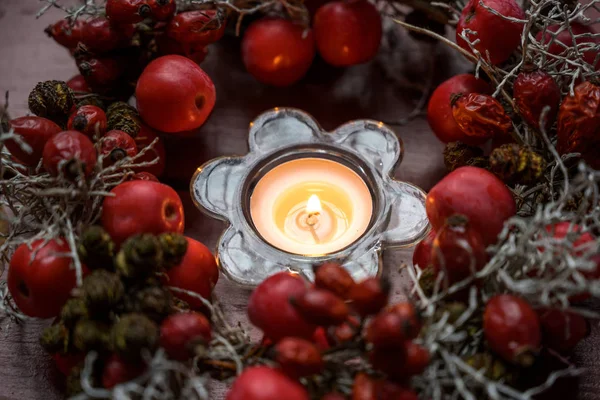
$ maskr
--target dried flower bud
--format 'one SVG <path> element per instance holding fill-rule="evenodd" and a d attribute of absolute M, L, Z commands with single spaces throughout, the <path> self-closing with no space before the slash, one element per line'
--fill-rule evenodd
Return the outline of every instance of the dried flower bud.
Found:
<path fill-rule="evenodd" d="M 164 267 L 168 269 L 172 267 L 180 264 L 187 251 L 188 245 L 187 239 L 183 235 L 175 233 L 164 233 L 158 236 L 163 252 Z"/>
<path fill-rule="evenodd" d="M 71 369 L 66 379 L 66 383 L 65 394 L 66 398 L 70 398 L 79 394 L 83 392 L 83 389 L 81 385 L 81 373 L 84 367 L 80 365 Z"/>
<path fill-rule="evenodd" d="M 490 156 L 490 170 L 508 184 L 530 184 L 535 182 L 541 178 L 546 167 L 546 162 L 541 155 L 528 148 L 520 146 L 516 144 L 505 144 L 495 149 Z"/>
<path fill-rule="evenodd" d="M 120 356 L 127 360 L 139 360 L 142 350 L 146 349 L 152 351 L 156 348 L 159 337 L 159 330 L 157 325 L 147 317 L 140 314 L 127 314 L 122 316 L 118 322 L 113 327 L 111 333 L 111 342 L 113 350 Z"/>
<path fill-rule="evenodd" d="M 88 309 L 91 316 L 98 314 L 104 315 L 112 310 L 122 299 L 125 291 L 124 286 L 117 274 L 102 270 L 96 270 L 84 279 L 81 289 L 82 293 L 82 297 Z"/>
<path fill-rule="evenodd" d="M 74 103 L 74 92 L 69 88 L 65 82 L 53 80 L 38 83 L 29 95 L 28 104 L 29 108 L 35 115 L 49 119 L 60 125 L 64 126 L 67 121 Z"/>
<path fill-rule="evenodd" d="M 160 268 L 163 262 L 163 253 L 161 245 L 158 239 L 153 234 L 141 234 L 129 238 L 123 245 L 116 258 L 115 263 L 116 269 L 122 276 L 133 279 L 146 277 Z"/>
<path fill-rule="evenodd" d="M 86 105 L 89 105 L 98 107 L 103 110 L 106 111 L 106 105 L 104 101 L 98 96 L 94 95 L 86 95 L 86 96 L 80 99 L 76 99 L 76 107 L 79 108 Z"/>
<path fill-rule="evenodd" d="M 173 311 L 174 303 L 172 294 L 168 289 L 158 286 L 152 286 L 135 291 L 128 296 L 125 301 L 125 310 L 129 313 L 135 312 L 144 314 L 153 320 L 159 322 L 166 317 Z"/>
<path fill-rule="evenodd" d="M 465 359 L 467 364 L 477 370 L 481 371 L 487 378 L 495 381 L 502 380 L 509 382 L 513 381 L 514 378 L 508 370 L 508 366 L 503 361 L 489 353 L 485 352 L 486 353 L 477 353 Z"/>
<path fill-rule="evenodd" d="M 115 249 L 115 245 L 110 236 L 101 226 L 90 226 L 83 234 L 78 248 L 78 252 L 81 259 L 89 268 L 96 269 L 102 268 L 108 270 L 114 270 L 113 261 L 114 253 Z"/>
<path fill-rule="evenodd" d="M 418 283 L 423 292 L 427 296 L 433 296 L 436 280 L 436 274 L 432 266 L 428 266 L 427 268 L 423 269 L 420 277 Z"/>
<path fill-rule="evenodd" d="M 92 350 L 104 350 L 107 348 L 109 341 L 109 334 L 110 330 L 107 324 L 96 321 L 83 319 L 77 322 L 73 331 L 73 343 L 76 349 L 85 352 Z"/>
<path fill-rule="evenodd" d="M 124 132 L 135 138 L 138 134 L 140 129 L 141 121 L 138 111 L 135 108 L 124 102 L 115 102 L 109 106 L 106 113 L 107 117 L 107 124 L 108 130 L 119 130 Z"/>
<path fill-rule="evenodd" d="M 477 167 L 485 169 L 489 169 L 489 158 L 487 157 L 481 156 L 483 157 L 475 157 L 468 160 L 466 165 L 469 166 Z"/>
<path fill-rule="evenodd" d="M 62 324 L 58 323 L 45 328 L 40 337 L 40 343 L 44 350 L 51 354 L 58 353 L 66 353 L 68 349 L 69 345 L 69 332 L 67 328 Z"/>
<path fill-rule="evenodd" d="M 483 150 L 477 147 L 469 146 L 461 142 L 451 142 L 446 145 L 443 153 L 444 159 L 444 163 L 448 171 L 453 171 L 458 168 L 468 165 L 473 158 L 483 156 Z"/>
<path fill-rule="evenodd" d="M 66 326 L 73 327 L 78 320 L 88 318 L 89 316 L 87 307 L 84 300 L 80 298 L 72 298 L 67 301 L 61 310 L 60 319 Z"/>

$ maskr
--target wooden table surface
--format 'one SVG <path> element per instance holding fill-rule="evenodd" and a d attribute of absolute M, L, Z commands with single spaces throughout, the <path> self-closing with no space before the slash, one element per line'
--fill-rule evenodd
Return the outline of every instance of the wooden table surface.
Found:
<path fill-rule="evenodd" d="M 328 130 L 348 120 L 362 118 L 395 121 L 410 113 L 419 98 L 418 91 L 409 89 L 407 84 L 426 85 L 428 65 L 435 59 L 436 68 L 434 81 L 439 81 L 456 69 L 457 62 L 448 59 L 448 52 L 437 47 L 424 48 L 417 45 L 401 33 L 402 48 L 387 65 L 394 74 L 394 79 L 385 73 L 379 62 L 343 70 L 335 70 L 317 63 L 302 83 L 286 89 L 268 88 L 254 81 L 244 70 L 239 57 L 239 45 L 236 39 L 227 39 L 224 44 L 211 47 L 209 56 L 202 66 L 213 79 L 217 89 L 217 103 L 210 119 L 195 137 L 186 139 L 171 138 L 167 141 L 168 167 L 165 179 L 178 190 L 185 204 L 187 234 L 214 248 L 224 225 L 206 217 L 193 206 L 188 191 L 189 179 L 195 168 L 207 160 L 222 155 L 244 154 L 247 150 L 247 130 L 249 122 L 262 111 L 278 106 L 298 107 L 312 114 Z M 27 95 L 38 81 L 53 79 L 67 80 L 77 72 L 73 61 L 66 51 L 45 36 L 42 28 L 57 19 L 58 13 L 51 12 L 36 21 L 35 15 L 40 6 L 39 0 L 0 0 L 0 94 L 10 90 L 10 114 L 14 117 L 27 114 Z M 38 399 L 49 400 L 61 398 L 62 380 L 49 357 L 42 351 L 38 343 L 39 330 L 48 322 L 30 322 L 16 326 L 0 316 L 0 399 Z M 396 172 L 396 177 L 413 183 L 427 190 L 445 174 L 440 151 L 444 148 L 432 134 L 424 118 L 418 118 L 403 127 L 392 126 L 405 145 L 405 159 Z M 600 399 L 600 371 L 597 360 L 600 331 L 595 325 L 592 336 L 580 345 L 574 357 L 575 364 L 591 368 L 589 374 L 581 380 L 579 386 L 570 386 L 567 399 Z M 245 309 L 249 292 L 222 278 L 217 285 L 216 292 L 232 321 L 247 323 Z M 400 265 L 411 260 L 412 249 L 385 254 L 385 273 L 394 281 L 394 296 L 401 297 L 405 291 L 406 279 L 397 272 Z M 224 387 L 218 383 L 213 389 L 214 399 L 221 399 Z"/>

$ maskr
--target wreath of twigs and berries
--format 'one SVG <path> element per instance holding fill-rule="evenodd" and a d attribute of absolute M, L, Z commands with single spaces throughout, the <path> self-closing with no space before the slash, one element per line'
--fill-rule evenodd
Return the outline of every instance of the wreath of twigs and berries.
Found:
<path fill-rule="evenodd" d="M 552 0 L 471 0 L 467 2 L 410 0 L 369 3 L 365 0 L 320 4 L 298 1 L 86 0 L 69 7 L 56 0 L 45 0 L 38 16 L 55 7 L 67 15 L 45 32 L 72 53 L 81 74 L 68 81 L 41 81 L 29 95 L 29 108 L 34 115 L 11 119 L 8 115 L 8 95 L 2 111 L 0 133 L 1 253 L 3 269 L 0 309 L 17 324 L 32 318 L 55 318 L 39 338 L 42 346 L 52 355 L 67 381 L 66 395 L 73 398 L 208 399 L 211 380 L 234 380 L 226 400 L 504 399 L 529 400 L 549 389 L 557 379 L 584 373 L 569 361 L 569 354 L 588 333 L 590 323 L 599 317 L 584 301 L 600 295 L 600 153 L 600 35 L 590 27 L 599 22 L 588 15 L 600 11 L 599 0 L 583 3 Z M 410 31 L 416 39 L 449 46 L 473 63 L 473 73 L 455 76 L 432 91 L 428 106 L 428 119 L 434 133 L 447 144 L 443 155 L 449 173 L 428 194 L 427 209 L 433 230 L 416 248 L 412 266 L 405 268 L 413 284 L 409 300 L 389 305 L 389 282 L 376 276 L 356 283 L 339 263 L 315 266 L 314 284 L 290 272 L 277 273 L 258 286 L 249 299 L 249 320 L 265 334 L 262 342 L 252 343 L 243 326 L 232 326 L 211 293 L 219 275 L 213 255 L 200 243 L 183 235 L 183 208 L 177 192 L 157 181 L 166 163 L 163 142 L 151 118 L 127 103 L 144 68 L 158 56 L 181 55 L 201 64 L 210 46 L 230 30 L 244 39 L 241 55 L 249 72 L 263 83 L 284 87 L 300 79 L 309 68 L 316 47 L 324 61 L 340 67 L 372 60 L 381 40 L 381 15 Z M 260 48 L 259 24 L 275 22 L 290 41 L 284 45 L 299 55 L 285 73 L 269 72 L 243 48 Z M 343 52 L 335 33 L 341 23 L 358 38 Z M 144 201 L 153 206 L 141 218 L 127 219 Z M 456 42 L 446 39 L 446 26 L 456 27 Z M 420 101 L 410 118 L 418 116 L 426 102 Z"/>

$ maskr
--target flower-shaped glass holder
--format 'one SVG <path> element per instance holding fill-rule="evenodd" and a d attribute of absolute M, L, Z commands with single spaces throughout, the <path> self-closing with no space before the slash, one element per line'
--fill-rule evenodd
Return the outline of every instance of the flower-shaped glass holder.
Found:
<path fill-rule="evenodd" d="M 356 279 L 377 275 L 382 267 L 381 251 L 385 249 L 410 246 L 417 242 L 427 233 L 429 226 L 425 211 L 425 192 L 412 184 L 392 179 L 392 172 L 404 155 L 402 143 L 391 130 L 382 123 L 368 120 L 359 120 L 346 123 L 332 132 L 325 132 L 311 116 L 297 109 L 277 108 L 261 114 L 250 126 L 248 155 L 238 157 L 222 157 L 209 161 L 198 169 L 191 182 L 191 195 L 197 206 L 210 216 L 226 221 L 229 225 L 220 238 L 217 249 L 217 258 L 222 271 L 229 278 L 243 285 L 255 286 L 267 277 L 282 270 L 294 270 L 312 280 L 313 274 L 312 266 L 330 260 L 340 261 Z M 250 197 L 258 181 L 273 168 L 285 162 L 306 157 L 328 159 L 342 164 L 356 172 L 368 186 L 373 200 L 373 213 L 367 229 L 355 242 L 334 253 L 316 256 L 308 256 L 289 253 L 272 246 L 263 239 L 255 227 L 250 214 Z"/>

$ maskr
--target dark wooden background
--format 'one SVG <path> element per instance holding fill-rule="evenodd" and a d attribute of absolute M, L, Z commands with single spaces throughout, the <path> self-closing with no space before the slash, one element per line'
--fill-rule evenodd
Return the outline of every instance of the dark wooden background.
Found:
<path fill-rule="evenodd" d="M 167 141 L 168 165 L 165 179 L 178 190 L 185 204 L 187 234 L 214 248 L 224 224 L 205 217 L 192 204 L 188 190 L 189 179 L 196 167 L 209 159 L 223 155 L 244 154 L 247 150 L 247 128 L 250 121 L 261 112 L 276 106 L 291 106 L 301 108 L 314 115 L 327 130 L 351 119 L 368 118 L 394 122 L 409 114 L 420 97 L 419 91 L 432 78 L 434 84 L 460 69 L 461 62 L 451 58 L 447 50 L 434 46 L 425 47 L 414 42 L 400 31 L 393 36 L 400 41 L 400 50 L 380 61 L 344 70 L 332 69 L 317 62 L 302 83 L 286 89 L 268 88 L 254 81 L 244 70 L 239 57 L 239 44 L 235 38 L 225 39 L 224 43 L 211 47 L 209 56 L 202 66 L 213 79 L 217 89 L 217 103 L 210 119 L 195 137 L 186 139 L 171 138 Z M 14 117 L 27 114 L 27 95 L 37 82 L 50 79 L 66 80 L 77 73 L 74 63 L 67 52 L 45 36 L 43 28 L 58 18 L 59 12 L 50 12 L 36 21 L 35 16 L 41 5 L 38 0 L 0 0 L 0 93 L 10 92 L 10 114 Z M 51 361 L 38 344 L 39 330 L 48 323 L 31 322 L 16 326 L 0 316 L 0 399 L 38 399 L 49 400 L 61 398 L 62 380 Z M 396 172 L 396 177 L 416 184 L 427 190 L 445 174 L 441 153 L 443 147 L 432 134 L 424 118 L 420 117 L 406 125 L 392 127 L 405 144 L 405 159 Z M 578 365 L 590 368 L 589 374 L 569 389 L 567 399 L 600 399 L 600 390 L 597 346 L 600 341 L 600 330 L 594 325 L 592 336 L 579 346 L 572 360 Z M 215 290 L 232 321 L 246 323 L 245 306 L 249 292 L 221 278 Z M 402 263 L 411 261 L 412 249 L 385 253 L 385 273 L 394 281 L 394 296 L 403 296 L 407 279 L 397 272 Z M 213 389 L 214 399 L 222 399 L 224 386 L 217 383 Z"/>

